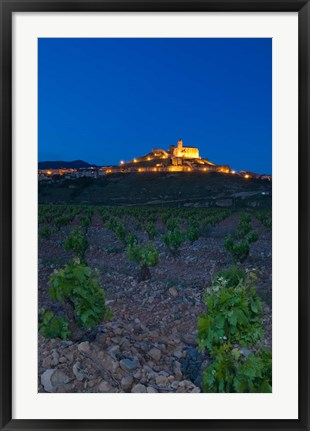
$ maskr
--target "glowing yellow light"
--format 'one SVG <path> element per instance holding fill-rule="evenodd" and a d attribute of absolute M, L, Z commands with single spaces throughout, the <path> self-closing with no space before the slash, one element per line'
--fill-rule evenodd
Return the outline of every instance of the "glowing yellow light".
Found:
<path fill-rule="evenodd" d="M 149 157 L 147 157 L 147 160 L 150 161 L 152 159 Z"/>
<path fill-rule="evenodd" d="M 120 161 L 120 164 L 123 165 L 124 163 L 124 161 Z"/>
<path fill-rule="evenodd" d="M 243 177 L 247 179 L 251 177 L 247 174 Z"/>
<path fill-rule="evenodd" d="M 138 168 L 138 172 L 141 172 L 142 171 L 141 168 Z"/>
<path fill-rule="evenodd" d="M 153 168 L 153 171 L 157 171 L 157 169 L 155 168 Z"/>
<path fill-rule="evenodd" d="M 203 168 L 203 171 L 207 171 L 207 168 Z"/>
<path fill-rule="evenodd" d="M 135 164 L 137 161 L 137 159 L 132 160 L 134 161 Z"/>
<path fill-rule="evenodd" d="M 49 169 L 47 172 L 47 175 L 51 175 L 52 173 Z"/>
<path fill-rule="evenodd" d="M 186 169 L 189 171 L 191 171 L 191 168 Z"/>

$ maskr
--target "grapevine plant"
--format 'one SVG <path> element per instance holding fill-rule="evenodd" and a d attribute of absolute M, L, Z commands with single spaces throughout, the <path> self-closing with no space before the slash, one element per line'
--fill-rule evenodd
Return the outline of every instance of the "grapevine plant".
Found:
<path fill-rule="evenodd" d="M 157 265 L 159 259 L 159 255 L 153 243 L 150 241 L 144 245 L 139 244 L 136 242 L 129 243 L 127 247 L 127 255 L 129 260 L 137 262 L 140 266 L 139 281 L 144 281 L 151 278 L 151 274 L 149 268 Z"/>
<path fill-rule="evenodd" d="M 249 243 L 248 241 L 244 239 L 236 242 L 230 234 L 226 239 L 224 245 L 226 250 L 230 252 L 235 262 L 242 262 L 248 257 L 250 249 L 249 247 Z"/>
<path fill-rule="evenodd" d="M 203 382 L 205 392 L 271 392 L 272 388 L 271 369 L 271 353 L 266 349 L 260 348 L 259 343 L 263 336 L 262 319 L 262 303 L 253 286 L 255 279 L 254 272 L 247 275 L 236 267 L 219 273 L 206 293 L 205 300 L 207 307 L 205 314 L 198 318 L 198 340 L 201 350 L 207 349 L 212 361 L 204 371 Z"/>
<path fill-rule="evenodd" d="M 44 310 L 40 316 L 39 328 L 39 332 L 46 337 L 54 339 L 58 337 L 65 340 L 70 336 L 69 324 L 67 319 L 63 317 L 55 316 L 52 311 L 46 311 Z"/>
<path fill-rule="evenodd" d="M 236 240 L 230 235 L 226 238 L 224 246 L 227 251 L 230 252 L 235 262 L 242 262 L 248 257 L 250 249 L 250 244 L 258 240 L 258 236 L 257 232 L 252 230 L 251 219 L 250 215 L 246 213 L 243 213 L 240 215 L 239 226 L 236 232 L 236 236 L 240 239 Z"/>
<path fill-rule="evenodd" d="M 64 242 L 64 246 L 65 250 L 72 250 L 78 258 L 82 259 L 83 261 L 85 254 L 85 253 L 89 245 L 88 242 L 87 238 L 83 229 L 79 227 L 75 229 L 74 229 L 66 239 Z"/>
<path fill-rule="evenodd" d="M 184 235 L 179 229 L 175 229 L 171 231 L 169 231 L 162 237 L 163 241 L 170 251 L 173 256 L 178 256 L 180 253 L 180 248 L 183 243 L 185 239 Z"/>
<path fill-rule="evenodd" d="M 97 271 L 90 268 L 85 263 L 81 263 L 76 259 L 51 275 L 50 280 L 51 285 L 49 291 L 51 298 L 56 301 L 63 302 L 67 302 L 73 305 L 76 319 L 79 326 L 86 328 L 93 328 L 104 319 L 110 317 L 110 312 L 105 303 L 105 297 L 104 292 L 100 285 Z"/>

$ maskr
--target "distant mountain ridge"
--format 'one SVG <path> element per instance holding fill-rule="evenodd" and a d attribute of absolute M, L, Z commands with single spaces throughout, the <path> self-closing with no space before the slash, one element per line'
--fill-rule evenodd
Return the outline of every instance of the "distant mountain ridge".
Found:
<path fill-rule="evenodd" d="M 71 169 L 76 169 L 85 168 L 96 167 L 96 165 L 92 164 L 90 164 L 82 160 L 75 160 L 73 161 L 43 161 L 38 163 L 38 169 L 43 169 L 41 170 L 48 169 L 58 169 L 62 168 Z"/>

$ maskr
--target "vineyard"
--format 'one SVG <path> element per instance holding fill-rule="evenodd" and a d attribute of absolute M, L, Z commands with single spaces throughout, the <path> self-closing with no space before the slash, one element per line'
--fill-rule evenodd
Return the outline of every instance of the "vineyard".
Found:
<path fill-rule="evenodd" d="M 39 392 L 134 392 L 138 393 L 197 392 L 272 392 L 271 366 L 271 211 L 267 209 L 177 208 L 116 207 L 79 205 L 40 205 L 38 217 L 39 269 Z"/>

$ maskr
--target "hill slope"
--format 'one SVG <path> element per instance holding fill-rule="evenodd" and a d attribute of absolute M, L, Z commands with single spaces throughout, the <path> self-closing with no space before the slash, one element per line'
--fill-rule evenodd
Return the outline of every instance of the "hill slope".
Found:
<path fill-rule="evenodd" d="M 233 175 L 216 173 L 193 173 L 150 173 L 112 174 L 98 179 L 82 178 L 75 180 L 67 180 L 56 183 L 39 183 L 39 203 L 61 203 L 115 205 L 128 205 L 204 207 L 212 206 L 227 207 L 271 207 L 271 198 L 272 184 L 266 181 L 251 179 L 247 180 Z"/>

